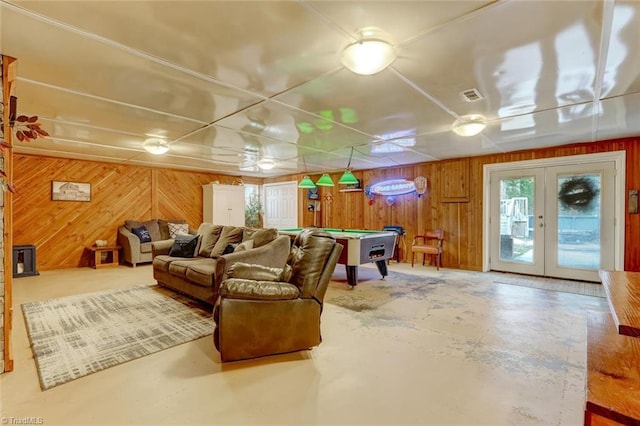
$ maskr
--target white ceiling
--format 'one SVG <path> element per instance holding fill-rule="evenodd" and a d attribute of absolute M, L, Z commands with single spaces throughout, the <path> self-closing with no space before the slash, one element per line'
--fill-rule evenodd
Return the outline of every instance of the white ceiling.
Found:
<path fill-rule="evenodd" d="M 0 9 L 1 53 L 18 58 L 18 114 L 37 115 L 51 138 L 28 143 L 15 141 L 15 152 L 263 177 L 345 169 L 353 146 L 353 169 L 381 168 L 445 159 L 640 135 L 640 1 L 328 1 L 2 1 Z M 340 53 L 364 26 L 377 26 L 392 35 L 399 55 L 390 68 L 371 76 L 359 76 L 340 65 Z M 481 135 L 465 138 L 450 131 L 453 120 L 471 112 L 486 115 L 490 124 Z M 171 142 L 170 153 L 157 157 L 142 150 L 144 140 L 155 134 Z M 485 99 L 467 103 L 459 92 L 475 87 Z M 261 172 L 254 163 L 261 158 L 274 159 L 276 168 Z"/>

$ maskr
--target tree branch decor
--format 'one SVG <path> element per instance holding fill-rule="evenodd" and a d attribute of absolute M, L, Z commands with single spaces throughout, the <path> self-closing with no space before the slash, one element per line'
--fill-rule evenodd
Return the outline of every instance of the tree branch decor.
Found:
<path fill-rule="evenodd" d="M 48 132 L 41 128 L 41 123 L 38 122 L 38 116 L 34 116 L 18 115 L 14 121 L 10 119 L 9 124 L 10 131 L 15 133 L 15 136 L 19 141 L 30 142 L 39 138 L 44 138 L 49 136 Z M 7 176 L 4 168 L 0 168 L 0 190 L 15 193 L 16 189 L 12 183 L 6 181 Z M 4 139 L 4 124 L 2 111 L 0 111 L 0 137 L 0 151 L 4 152 L 7 149 L 12 149 L 12 145 Z"/>

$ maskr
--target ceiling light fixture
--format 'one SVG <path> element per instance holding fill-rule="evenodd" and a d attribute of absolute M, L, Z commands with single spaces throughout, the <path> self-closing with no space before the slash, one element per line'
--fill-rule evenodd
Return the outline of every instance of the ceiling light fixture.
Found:
<path fill-rule="evenodd" d="M 378 73 L 388 67 L 396 59 L 396 51 L 394 47 L 388 40 L 388 35 L 378 28 L 374 27 L 365 27 L 358 31 L 358 40 L 346 46 L 343 51 L 341 59 L 344 66 L 356 74 L 365 75 L 370 75 Z"/>
<path fill-rule="evenodd" d="M 335 186 L 335 185 L 331 177 L 326 173 L 324 173 L 316 182 L 317 187 L 318 186 L 324 186 L 331 187 Z"/>
<path fill-rule="evenodd" d="M 167 141 L 163 139 L 157 138 L 151 138 L 146 140 L 143 144 L 143 148 L 148 152 L 155 155 L 161 155 L 167 153 L 169 150 L 169 145 Z"/>
<path fill-rule="evenodd" d="M 260 169 L 265 170 L 270 170 L 274 168 L 276 164 L 274 160 L 268 158 L 264 158 L 257 161 L 256 164 Z"/>
<path fill-rule="evenodd" d="M 305 175 L 298 185 L 298 188 L 307 189 L 311 189 L 316 188 L 316 185 L 311 179 L 308 175 Z"/>
<path fill-rule="evenodd" d="M 352 172 L 350 166 L 353 154 L 354 149 L 355 148 L 351 147 L 351 151 L 347 168 L 346 170 L 340 179 L 339 178 L 338 184 L 347 185 L 352 185 L 357 184 L 360 182 L 359 181 Z"/>
<path fill-rule="evenodd" d="M 483 131 L 487 125 L 487 119 L 483 116 L 479 114 L 471 114 L 469 115 L 461 116 L 454 122 L 452 126 L 452 130 L 458 135 L 467 137 L 476 135 Z"/>

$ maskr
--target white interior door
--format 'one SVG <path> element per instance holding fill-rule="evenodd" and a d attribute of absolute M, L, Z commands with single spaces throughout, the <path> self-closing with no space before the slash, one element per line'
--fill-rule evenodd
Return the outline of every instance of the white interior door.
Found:
<path fill-rule="evenodd" d="M 298 207 L 298 191 L 297 182 L 293 181 L 291 182 L 277 183 L 264 185 L 264 228 L 294 228 L 298 227 L 297 211 Z"/>
<path fill-rule="evenodd" d="M 599 281 L 598 269 L 615 269 L 617 248 L 615 218 L 616 204 L 616 163 L 612 161 L 598 161 L 542 167 L 521 167 L 494 171 L 489 174 L 489 197 L 490 269 L 527 274 L 592 281 Z"/>

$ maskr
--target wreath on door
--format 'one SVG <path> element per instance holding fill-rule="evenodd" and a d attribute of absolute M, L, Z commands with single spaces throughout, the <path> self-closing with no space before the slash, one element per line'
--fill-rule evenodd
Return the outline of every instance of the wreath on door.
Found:
<path fill-rule="evenodd" d="M 599 191 L 592 179 L 585 177 L 574 177 L 563 182 L 560 187 L 558 194 L 558 198 L 563 207 L 573 209 L 586 211 L 590 209 L 599 192 Z"/>

